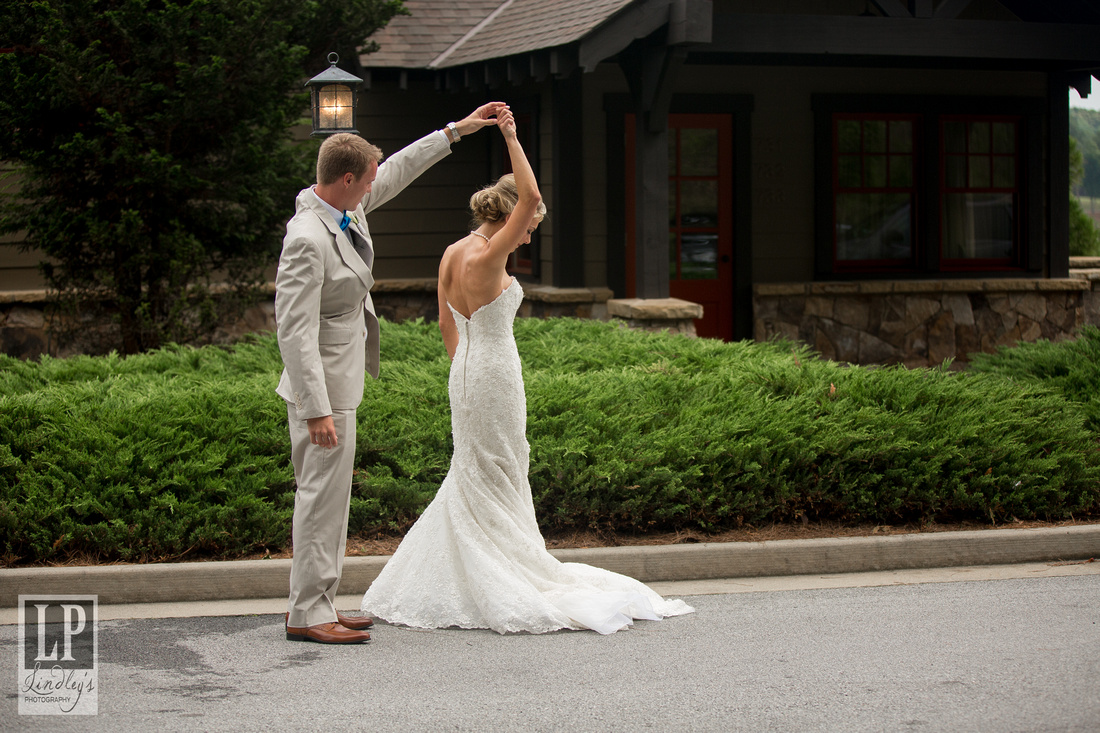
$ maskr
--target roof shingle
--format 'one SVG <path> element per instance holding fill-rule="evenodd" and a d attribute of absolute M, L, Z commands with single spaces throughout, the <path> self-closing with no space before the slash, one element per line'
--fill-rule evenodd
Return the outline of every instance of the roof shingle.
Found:
<path fill-rule="evenodd" d="M 399 16 L 372 38 L 382 46 L 380 52 L 361 56 L 363 67 L 444 68 L 559 46 L 578 40 L 630 4 L 633 0 L 497 0 L 464 0 L 459 4 L 445 0 L 405 0 L 412 16 Z"/>
<path fill-rule="evenodd" d="M 444 0 L 406 0 L 405 5 L 413 15 L 395 17 L 389 24 L 370 38 L 381 46 L 378 52 L 360 55 L 360 62 L 363 67 L 427 68 L 433 59 L 446 50 L 502 4 L 502 0 L 463 0 L 459 2 Z"/>

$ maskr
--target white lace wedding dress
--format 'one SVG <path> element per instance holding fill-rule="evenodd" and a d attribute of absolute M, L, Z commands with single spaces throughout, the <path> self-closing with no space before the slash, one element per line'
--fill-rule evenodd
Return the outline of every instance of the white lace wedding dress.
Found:
<path fill-rule="evenodd" d="M 361 610 L 389 622 L 421 628 L 488 628 L 500 632 L 542 633 L 560 629 L 591 629 L 606 635 L 629 625 L 636 619 L 654 619 L 693 612 L 682 600 L 666 600 L 635 579 L 583 564 L 560 562 L 547 551 L 536 521 L 528 478 L 529 446 L 525 436 L 526 404 L 520 362 L 512 331 L 513 320 L 524 293 L 515 279 L 508 288 L 468 319 L 451 308 L 460 336 L 449 379 L 454 451 L 450 469 L 437 494 L 362 599 Z"/>

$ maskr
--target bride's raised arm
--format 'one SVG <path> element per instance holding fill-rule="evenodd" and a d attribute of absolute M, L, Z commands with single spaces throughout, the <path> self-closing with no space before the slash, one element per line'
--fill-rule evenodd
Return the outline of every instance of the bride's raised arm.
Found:
<path fill-rule="evenodd" d="M 504 137 L 510 158 L 519 200 L 502 228 L 496 231 L 489 240 L 489 252 L 487 265 L 493 269 L 505 268 L 509 255 L 515 250 L 517 243 L 524 241 L 532 229 L 542 200 L 533 170 L 518 139 L 515 120 L 510 110 L 503 110 L 498 119 L 498 126 Z"/>

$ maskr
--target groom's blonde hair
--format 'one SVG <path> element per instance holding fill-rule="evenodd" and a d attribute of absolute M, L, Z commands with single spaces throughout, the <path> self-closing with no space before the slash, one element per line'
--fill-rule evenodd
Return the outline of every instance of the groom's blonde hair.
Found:
<path fill-rule="evenodd" d="M 320 147 L 317 163 L 317 184 L 328 185 L 337 182 L 345 173 L 350 172 L 358 179 L 362 177 L 372 163 L 380 163 L 383 156 L 382 150 L 357 135 L 349 133 L 338 133 L 327 138 Z"/>

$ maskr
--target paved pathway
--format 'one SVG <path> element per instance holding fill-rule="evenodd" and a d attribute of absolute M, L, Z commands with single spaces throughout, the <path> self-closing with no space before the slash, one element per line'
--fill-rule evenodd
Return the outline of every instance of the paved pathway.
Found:
<path fill-rule="evenodd" d="M 17 626 L 0 626 L 0 670 L 10 670 L 0 713 L 0 730 L 179 731 L 363 730 L 550 731 L 1098 731 L 1100 723 L 1100 563 L 987 569 L 903 572 L 768 582 L 716 581 L 712 586 L 653 584 L 667 594 L 680 589 L 713 594 L 688 596 L 698 613 L 659 622 L 639 622 L 633 629 L 603 638 L 590 632 L 505 636 L 486 631 L 418 631 L 380 625 L 370 646 L 332 647 L 283 641 L 280 614 L 108 620 L 100 622 L 100 715 L 78 719 L 17 716 L 15 693 Z"/>

